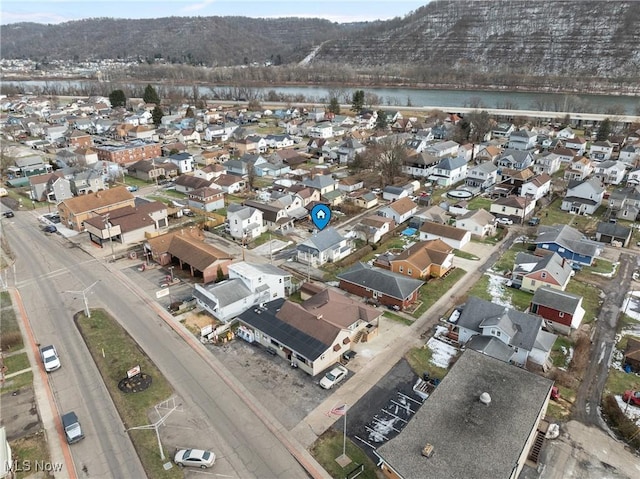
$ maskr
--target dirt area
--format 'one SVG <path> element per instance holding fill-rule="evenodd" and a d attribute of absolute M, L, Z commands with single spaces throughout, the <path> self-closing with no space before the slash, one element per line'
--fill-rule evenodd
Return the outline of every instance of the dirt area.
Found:
<path fill-rule="evenodd" d="M 0 422 L 5 427 L 8 441 L 11 441 L 28 436 L 40 430 L 42 426 L 36 405 L 33 387 L 29 386 L 18 389 L 12 392 L 5 392 L 2 396 L 2 418 Z"/>
<path fill-rule="evenodd" d="M 200 332 L 202 328 L 211 325 L 215 325 L 216 321 L 209 315 L 205 313 L 201 312 L 191 312 L 185 314 L 184 319 L 184 325 L 193 333 L 199 336 Z"/>

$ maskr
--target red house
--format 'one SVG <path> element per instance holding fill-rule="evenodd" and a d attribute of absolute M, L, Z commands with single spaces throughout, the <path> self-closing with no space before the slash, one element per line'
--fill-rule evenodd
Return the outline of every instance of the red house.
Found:
<path fill-rule="evenodd" d="M 537 289 L 532 299 L 530 306 L 530 312 L 545 318 L 546 327 L 554 332 L 559 332 L 565 334 L 569 334 L 578 328 L 584 316 L 585 311 L 582 307 L 582 297 L 546 286 Z"/>

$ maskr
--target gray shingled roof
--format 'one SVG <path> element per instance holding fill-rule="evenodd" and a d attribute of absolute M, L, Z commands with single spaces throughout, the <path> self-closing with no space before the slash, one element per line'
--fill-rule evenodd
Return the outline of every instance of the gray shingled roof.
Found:
<path fill-rule="evenodd" d="M 209 293 L 217 299 L 220 307 L 225 307 L 251 295 L 251 291 L 247 288 L 242 280 L 237 278 L 236 278 L 217 283 L 206 287 Z"/>
<path fill-rule="evenodd" d="M 567 225 L 561 225 L 545 226 L 543 225 L 538 228 L 538 237 L 533 241 L 535 244 L 548 243 L 556 243 L 570 251 L 581 255 L 593 257 L 597 256 L 599 249 L 598 244 L 585 238 L 584 235 L 577 230 Z"/>
<path fill-rule="evenodd" d="M 615 238 L 620 238 L 627 239 L 631 233 L 631 229 L 627 227 L 617 224 L 611 223 L 599 222 L 597 229 L 597 233 L 604 235 L 611 236 Z"/>
<path fill-rule="evenodd" d="M 471 478 L 476 479 L 505 479 L 510 478 L 531 433 L 537 425 L 538 417 L 550 393 L 553 381 L 467 348 L 447 375 L 409 422 L 400 434 L 377 449 L 377 454 L 404 479 L 422 479 L 426 478 L 449 479 Z M 434 445 L 434 453 L 429 459 L 421 455 L 421 450 L 427 444 Z M 491 401 L 489 405 L 481 404 L 478 397 L 484 392 L 490 395 Z"/>
<path fill-rule="evenodd" d="M 380 292 L 388 296 L 402 300 L 408 297 L 424 284 L 422 281 L 411 278 L 407 276 L 376 267 L 371 267 L 360 262 L 348 270 L 338 275 L 338 279 Z"/>
<path fill-rule="evenodd" d="M 522 252 L 516 255 L 514 269 L 514 273 L 521 273 L 525 275 L 542 270 L 548 273 L 561 285 L 565 284 L 571 274 L 572 269 L 562 257 L 555 252 L 551 254 L 543 256 L 537 256 Z M 527 266 L 533 264 L 532 267 Z"/>
<path fill-rule="evenodd" d="M 313 235 L 302 243 L 298 245 L 297 249 L 304 251 L 315 250 L 322 252 L 338 245 L 344 238 L 333 227 L 329 227 Z"/>
<path fill-rule="evenodd" d="M 489 336 L 475 335 L 467 342 L 465 346 L 476 351 L 502 361 L 508 362 L 514 354 L 514 351 L 507 345 L 495 337 Z"/>
<path fill-rule="evenodd" d="M 532 351 L 537 335 L 542 323 L 541 317 L 524 313 L 475 297 L 471 295 L 463 308 L 457 324 L 461 327 L 481 333 L 483 327 L 497 326 L 508 332 L 512 336 L 510 345 L 519 348 L 523 348 L 527 351 Z"/>
<path fill-rule="evenodd" d="M 545 286 L 537 289 L 533 296 L 531 303 L 548 307 L 558 311 L 574 314 L 580 304 L 582 297 L 574 294 L 558 290 L 557 289 Z"/>

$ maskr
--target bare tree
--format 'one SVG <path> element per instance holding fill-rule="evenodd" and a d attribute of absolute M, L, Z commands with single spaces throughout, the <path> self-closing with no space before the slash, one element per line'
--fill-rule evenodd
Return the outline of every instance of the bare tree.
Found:
<path fill-rule="evenodd" d="M 395 138 L 382 140 L 377 146 L 376 151 L 377 160 L 376 165 L 381 174 L 381 182 L 385 185 L 393 184 L 395 178 L 402 174 L 402 168 L 407 158 L 408 153 L 402 142 Z"/>

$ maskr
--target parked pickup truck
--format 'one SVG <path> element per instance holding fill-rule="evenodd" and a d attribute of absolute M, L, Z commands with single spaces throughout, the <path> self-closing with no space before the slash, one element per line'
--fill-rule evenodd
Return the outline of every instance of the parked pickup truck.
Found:
<path fill-rule="evenodd" d="M 70 412 L 63 415 L 61 419 L 62 419 L 63 428 L 65 432 L 65 436 L 68 443 L 71 444 L 75 443 L 83 439 L 84 437 L 77 415 L 73 412 Z"/>

